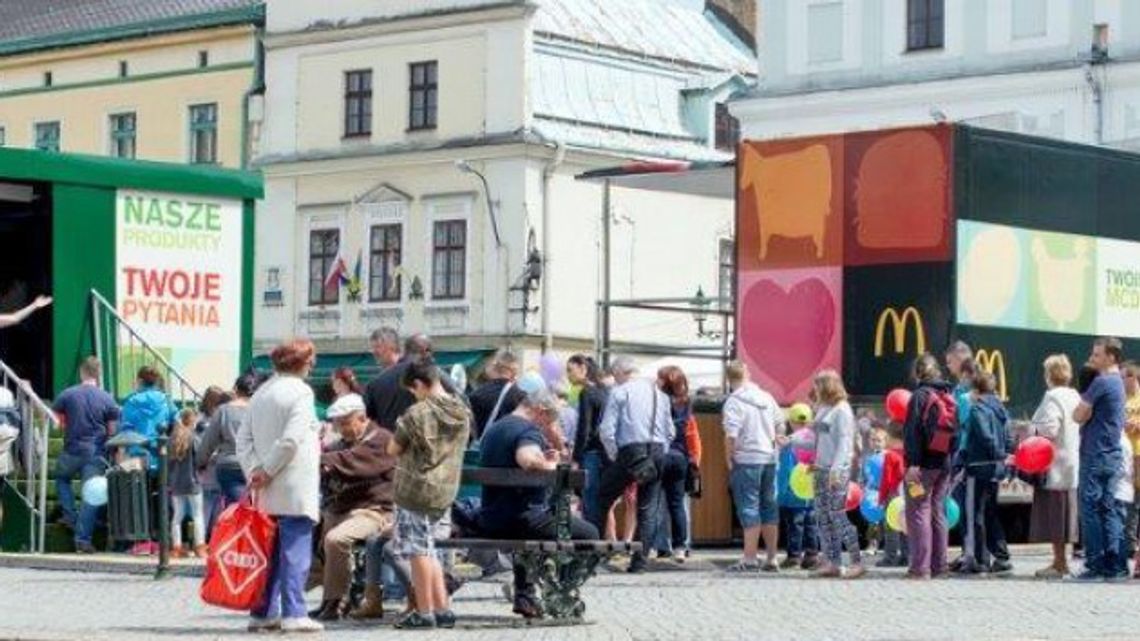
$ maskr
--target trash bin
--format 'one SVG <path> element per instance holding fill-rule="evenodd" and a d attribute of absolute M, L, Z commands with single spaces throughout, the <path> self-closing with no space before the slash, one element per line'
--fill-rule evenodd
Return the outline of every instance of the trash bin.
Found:
<path fill-rule="evenodd" d="M 109 538 L 116 541 L 136 542 L 150 540 L 150 505 L 146 470 L 125 470 L 116 466 L 107 473 L 108 489 L 108 522 Z"/>

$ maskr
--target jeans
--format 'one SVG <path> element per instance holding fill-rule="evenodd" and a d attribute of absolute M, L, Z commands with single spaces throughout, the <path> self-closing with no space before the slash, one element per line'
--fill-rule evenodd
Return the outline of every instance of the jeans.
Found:
<path fill-rule="evenodd" d="M 203 495 L 199 493 L 190 495 L 174 495 L 170 498 L 173 513 L 171 521 L 171 542 L 174 547 L 181 548 L 182 544 L 183 522 L 187 516 L 191 517 L 194 529 L 194 546 L 200 546 L 205 544 L 205 521 L 203 505 Z"/>
<path fill-rule="evenodd" d="M 1113 494 L 1115 484 L 1120 474 L 1119 461 L 1111 460 L 1091 461 L 1081 461 L 1079 476 L 1080 517 L 1085 554 L 1085 571 L 1106 576 L 1112 576 L 1127 570 L 1127 558 L 1121 556 L 1119 552 L 1124 546 L 1124 523 Z"/>
<path fill-rule="evenodd" d="M 787 553 L 789 557 L 799 557 L 803 555 L 814 556 L 819 553 L 819 541 L 816 523 L 812 508 L 808 507 L 801 508 L 780 508 L 780 516 L 784 526 Z"/>
<path fill-rule="evenodd" d="M 511 523 L 502 524 L 501 528 L 486 531 L 484 534 L 490 538 L 519 539 L 554 539 L 557 535 L 556 519 L 549 509 L 534 509 L 524 513 Z M 595 540 L 599 538 L 599 530 L 587 521 L 577 517 L 571 517 L 570 529 L 572 540 Z M 532 595 L 534 582 L 522 564 L 514 563 L 515 590 L 517 594 Z M 640 495 L 639 497 L 639 515 L 640 513 Z"/>
<path fill-rule="evenodd" d="M 240 468 L 236 467 L 222 466 L 218 466 L 215 471 L 218 484 L 225 506 L 236 503 L 246 491 L 246 480 Z"/>
<path fill-rule="evenodd" d="M 688 459 L 682 452 L 670 451 L 664 456 L 664 468 L 662 472 L 662 487 L 669 525 L 670 540 L 665 531 L 660 525 L 656 539 L 656 546 L 659 551 L 674 551 L 687 549 L 689 536 L 689 520 L 686 505 L 685 485 L 688 474 Z M 663 544 L 671 542 L 671 547 Z M 666 519 L 663 514 L 662 522 Z"/>
<path fill-rule="evenodd" d="M 277 516 L 276 520 L 278 528 L 274 549 L 269 562 L 269 576 L 262 602 L 250 612 L 255 618 L 272 619 L 280 616 L 287 619 L 307 618 L 304 587 L 312 563 L 313 521 L 303 516 Z"/>
<path fill-rule="evenodd" d="M 943 574 L 947 571 L 948 523 L 944 506 L 948 491 L 949 469 L 921 469 L 920 480 L 925 493 L 918 498 L 911 496 L 909 487 L 905 487 L 906 499 L 906 526 L 910 557 L 909 573 L 916 576 L 927 576 Z"/>
<path fill-rule="evenodd" d="M 994 560 L 1009 561 L 1010 556 L 1003 528 L 998 516 L 998 482 L 968 476 L 963 483 L 966 487 L 965 519 L 964 540 L 963 545 L 964 559 L 970 559 L 983 565 L 989 565 L 991 554 Z"/>
<path fill-rule="evenodd" d="M 601 475 L 605 462 L 605 457 L 603 453 L 598 451 L 589 451 L 582 454 L 582 467 L 586 475 L 585 484 L 582 492 L 583 514 L 588 521 L 596 523 L 599 516 L 599 496 Z"/>
<path fill-rule="evenodd" d="M 660 484 L 660 473 L 664 460 L 664 447 L 659 444 L 633 444 L 620 448 L 616 461 L 605 468 L 602 474 L 599 493 L 599 510 L 594 515 L 593 524 L 597 531 L 605 531 L 605 516 L 618 497 L 622 495 L 628 485 L 636 480 L 631 471 L 633 466 L 641 457 L 648 455 L 653 462 L 656 473 L 640 482 L 637 487 L 637 533 L 644 550 L 634 555 L 634 562 L 642 562 L 647 551 L 651 550 L 655 539 L 660 520 L 659 504 Z"/>
<path fill-rule="evenodd" d="M 64 519 L 75 525 L 75 543 L 89 545 L 91 544 L 99 513 L 103 508 L 90 505 L 81 501 L 78 517 L 76 517 L 75 498 L 72 486 L 73 479 L 77 476 L 84 482 L 93 477 L 101 475 L 104 471 L 105 465 L 100 457 L 93 455 L 78 455 L 65 452 L 58 457 L 56 467 L 56 480 L 59 502 L 63 512 Z"/>

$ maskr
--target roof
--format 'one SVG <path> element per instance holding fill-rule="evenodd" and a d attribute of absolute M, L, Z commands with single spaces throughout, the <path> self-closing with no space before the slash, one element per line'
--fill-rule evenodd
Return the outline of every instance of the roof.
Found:
<path fill-rule="evenodd" d="M 667 0 L 535 0 L 540 8 L 534 19 L 534 29 L 537 36 L 611 49 L 666 61 L 709 68 L 757 74 L 757 57 L 714 13 L 696 9 L 693 4 Z"/>
<path fill-rule="evenodd" d="M 589 123 L 567 121 L 536 116 L 532 124 L 532 131 L 545 141 L 559 141 L 571 147 L 612 152 L 631 157 L 673 159 L 691 161 L 721 161 L 733 158 L 732 154 L 714 149 L 694 138 L 669 137 Z"/>
<path fill-rule="evenodd" d="M 199 28 L 253 22 L 264 18 L 263 0 L 0 0 L 0 54 L 7 54 Z"/>
<path fill-rule="evenodd" d="M 263 197 L 263 183 L 261 175 L 256 173 L 210 167 L 134 160 L 79 154 L 46 152 L 41 150 L 9 148 L 0 148 L 0 180 L 55 182 L 106 187 L 125 188 L 248 199 L 257 199 Z"/>
<path fill-rule="evenodd" d="M 621 187 L 660 192 L 676 193 L 732 200 L 736 198 L 735 161 L 687 163 L 629 163 L 619 166 L 588 171 L 578 175 L 577 179 L 592 182 L 605 182 Z"/>

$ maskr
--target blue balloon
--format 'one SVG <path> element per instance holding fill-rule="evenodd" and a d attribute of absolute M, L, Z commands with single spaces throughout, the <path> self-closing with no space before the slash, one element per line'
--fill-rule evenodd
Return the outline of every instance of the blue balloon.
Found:
<path fill-rule="evenodd" d="M 107 504 L 108 500 L 108 484 L 105 476 L 96 476 L 90 478 L 83 483 L 81 492 L 83 502 L 94 507 L 99 507 Z"/>
<path fill-rule="evenodd" d="M 867 488 L 878 488 L 881 481 L 885 455 L 881 452 L 868 457 L 865 461 L 863 467 L 864 482 Z"/>
<path fill-rule="evenodd" d="M 886 510 L 884 506 L 878 504 L 878 493 L 867 490 L 864 494 L 864 497 L 860 505 L 860 513 L 867 522 L 871 524 L 876 524 L 880 523 L 884 520 Z"/>

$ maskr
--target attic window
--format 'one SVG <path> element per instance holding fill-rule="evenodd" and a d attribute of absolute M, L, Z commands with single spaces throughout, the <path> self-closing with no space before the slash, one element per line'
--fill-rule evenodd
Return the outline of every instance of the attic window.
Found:
<path fill-rule="evenodd" d="M 51 71 L 46 71 L 48 72 L 44 72 L 43 81 L 45 87 L 51 87 L 53 84 L 53 75 Z"/>
<path fill-rule="evenodd" d="M 731 115 L 727 105 L 723 103 L 717 103 L 715 109 L 715 148 L 726 151 L 734 151 L 741 138 L 739 120 Z"/>
<path fill-rule="evenodd" d="M 209 66 L 209 52 L 206 50 L 200 50 L 198 53 L 198 68 L 204 68 Z"/>
<path fill-rule="evenodd" d="M 124 60 L 119 62 L 119 78 L 127 78 L 129 71 L 128 62 Z"/>

